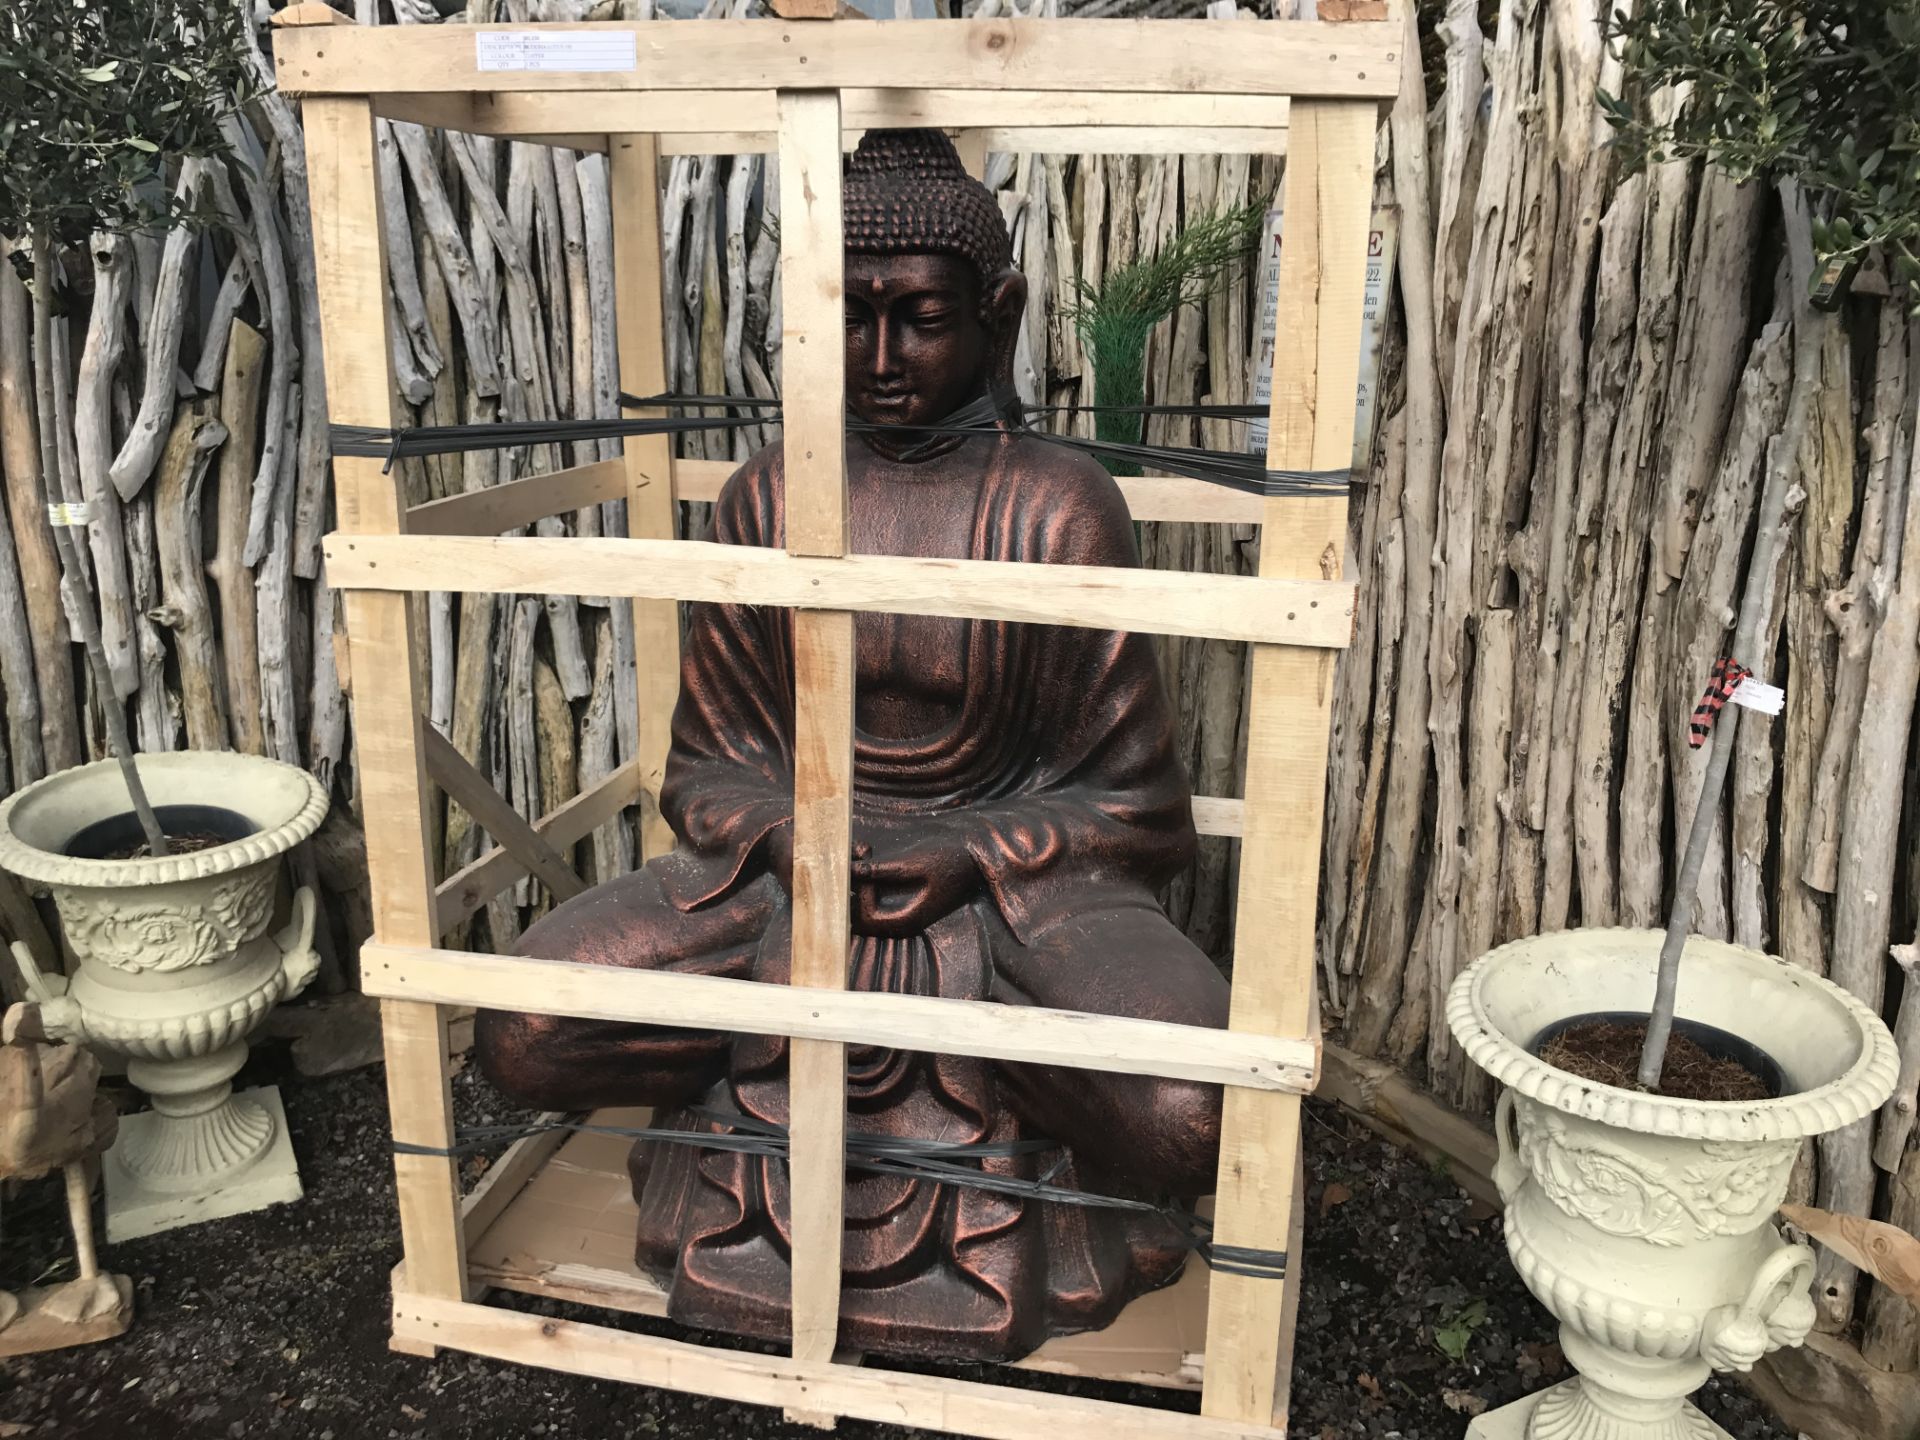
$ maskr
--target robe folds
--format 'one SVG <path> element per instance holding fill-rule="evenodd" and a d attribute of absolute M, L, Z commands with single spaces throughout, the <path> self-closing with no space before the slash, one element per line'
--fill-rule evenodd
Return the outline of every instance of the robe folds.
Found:
<path fill-rule="evenodd" d="M 916 667 L 944 673 L 938 724 L 905 738 L 855 729 L 855 829 L 966 857 L 969 894 L 910 933 L 864 933 L 857 917 L 848 960 L 850 988 L 1051 1006 L 1215 1026 L 1226 1024 L 1226 982 L 1157 908 L 1158 888 L 1190 862 L 1196 845 L 1188 787 L 1151 639 L 1077 627 L 971 620 L 952 626 L 953 647 L 931 646 L 899 616 L 859 615 L 855 630 L 863 677 Z M 691 605 L 661 804 L 679 848 L 562 906 L 523 937 L 522 953 L 784 983 L 790 973 L 791 911 L 772 858 L 793 810 L 794 688 L 789 611 L 748 606 Z M 1056 1334 L 1106 1325 L 1130 1299 L 1177 1276 L 1186 1252 L 1166 1220 L 850 1168 L 846 1195 L 841 1344 L 878 1353 L 979 1360 L 1016 1358 Z M 1216 1086 L 849 1045 L 848 1131 L 920 1142 L 1006 1146 L 1008 1151 L 968 1162 L 991 1174 L 1039 1179 L 1087 1193 L 1159 1200 L 1209 1190 L 1219 1140 Z M 640 1141 L 629 1163 L 640 1213 L 637 1260 L 670 1287 L 670 1315 L 687 1323 L 778 1340 L 788 1335 L 788 1194 L 784 1160 Z M 491 1014 L 481 1022 L 482 1061 L 502 1088 L 544 1104 L 652 1103 L 663 1126 L 720 1130 L 731 1112 L 786 1122 L 785 1039 Z M 1132 524 L 1115 484 L 1092 462 L 1012 433 L 968 441 L 959 454 L 981 477 L 945 515 L 949 552 L 969 558 L 1077 565 L 1135 565 Z M 713 510 L 713 540 L 779 548 L 785 539 L 779 447 L 754 456 L 729 482 Z"/>

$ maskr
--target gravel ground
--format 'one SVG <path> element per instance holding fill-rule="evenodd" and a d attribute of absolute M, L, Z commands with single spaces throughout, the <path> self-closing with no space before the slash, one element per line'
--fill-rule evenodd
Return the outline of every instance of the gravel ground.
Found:
<path fill-rule="evenodd" d="M 307 1192 L 304 1202 L 103 1249 L 103 1263 L 135 1278 L 138 1316 L 128 1336 L 107 1344 L 15 1360 L 0 1368 L 0 1434 L 104 1440 L 279 1436 L 294 1440 L 518 1440 L 522 1437 L 817 1440 L 822 1432 L 789 1426 L 766 1410 L 582 1379 L 447 1353 L 430 1362 L 386 1351 L 388 1274 L 399 1254 L 382 1074 L 376 1069 L 316 1082 L 277 1072 L 277 1052 L 265 1051 L 241 1083 L 280 1082 Z M 1322 1106 L 1309 1106 L 1307 1236 L 1290 1435 L 1306 1439 L 1457 1440 L 1472 1412 L 1511 1400 L 1565 1373 L 1549 1317 L 1525 1293 L 1506 1262 L 1498 1219 L 1468 1201 L 1451 1183 Z M 8 1199 L 0 1286 L 60 1278 L 71 1262 L 58 1181 L 33 1182 Z M 1700 1404 L 1739 1440 L 1795 1440 L 1738 1387 L 1711 1384 Z M 455 1081 L 462 1121 L 507 1120 L 512 1110 L 471 1074 Z M 659 1323 L 516 1299 L 528 1311 L 664 1330 Z M 902 1440 L 925 1433 L 842 1421 L 842 1440 Z M 1193 1408 L 1193 1399 L 1087 1383 L 1086 1392 Z M 1015 1383 L 1056 1388 L 1069 1381 L 1013 1374 Z"/>

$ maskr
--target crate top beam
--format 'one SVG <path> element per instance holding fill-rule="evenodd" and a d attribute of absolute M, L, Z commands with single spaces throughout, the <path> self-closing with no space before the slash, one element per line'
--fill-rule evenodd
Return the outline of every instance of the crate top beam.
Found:
<path fill-rule="evenodd" d="M 1126 91 L 1069 93 L 1033 90 L 844 89 L 842 122 L 849 140 L 872 128 L 922 127 L 985 131 L 989 150 L 1053 149 L 1063 142 L 1120 153 L 1173 151 L 1269 150 L 1283 144 L 1292 101 L 1285 95 L 1214 94 L 1170 95 Z M 663 153 L 730 153 L 773 148 L 777 124 L 775 92 L 707 89 L 671 91 L 370 91 L 368 98 L 381 118 L 504 137 L 545 138 L 577 148 L 605 148 L 607 133 L 661 135 Z"/>
<path fill-rule="evenodd" d="M 783 89 L 880 89 L 1281 96 L 1392 101 L 1398 89 L 1398 55 L 1405 31 L 1398 22 L 1234 24 L 1203 20 L 993 20 L 922 20 L 911 25 L 730 20 L 525 26 L 505 25 L 415 27 L 297 26 L 280 29 L 277 50 L 279 84 L 292 95 L 366 95 L 379 92 L 764 91 Z M 1133 115 L 1135 125 L 1154 120 L 1150 109 Z"/>

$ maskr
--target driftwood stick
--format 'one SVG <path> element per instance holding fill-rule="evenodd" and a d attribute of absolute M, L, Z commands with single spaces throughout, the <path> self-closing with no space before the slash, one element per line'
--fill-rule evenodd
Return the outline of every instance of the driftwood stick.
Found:
<path fill-rule="evenodd" d="M 294 314 L 287 279 L 287 262 L 271 188 L 261 170 L 242 165 L 253 222 L 252 231 L 259 247 L 263 289 L 259 297 L 262 327 L 271 347 L 266 409 L 251 488 L 243 562 L 250 568 L 259 564 L 266 548 L 268 526 L 285 469 L 280 460 L 287 443 L 288 418 L 299 351 L 295 338 Z M 245 138 L 237 121 L 230 118 L 225 131 L 236 148 L 243 147 Z"/>
<path fill-rule="evenodd" d="M 1902 1064 L 1894 1093 L 1880 1113 L 1879 1127 L 1872 1159 L 1878 1168 L 1891 1174 L 1898 1171 L 1920 1111 L 1920 939 L 1913 943 L 1891 947 L 1889 955 L 1903 973 L 1905 984 L 1893 1029 Z"/>
<path fill-rule="evenodd" d="M 1864 430 L 1867 486 L 1846 585 L 1824 597 L 1824 614 L 1838 636 L 1838 662 L 1826 737 L 1814 776 L 1811 799 L 1805 818 L 1805 861 L 1800 875 L 1805 883 L 1824 893 L 1833 894 L 1837 877 L 1841 813 L 1857 733 L 1860 727 L 1872 642 L 1894 584 L 1886 558 L 1897 551 L 1897 536 L 1888 537 L 1889 515 L 1897 526 L 1909 502 L 1904 469 L 1897 464 L 1899 430 L 1910 383 L 1906 368 L 1908 322 L 1900 305 L 1886 302 L 1881 309 L 1871 413 Z"/>
<path fill-rule="evenodd" d="M 80 763 L 82 754 L 67 615 L 61 595 L 60 561 L 45 520 L 47 502 L 30 359 L 32 340 L 31 303 L 25 287 L 4 256 L 0 256 L 0 474 L 4 475 L 6 505 L 29 624 L 39 702 L 40 748 L 48 774 Z"/>
<path fill-rule="evenodd" d="M 195 389 L 205 394 L 216 390 L 222 372 L 231 323 L 252 287 L 247 257 L 236 250 L 229 263 L 204 325 L 201 353 L 192 375 Z"/>
<path fill-rule="evenodd" d="M 35 669 L 29 615 L 21 588 L 21 575 L 12 529 L 0 525 L 0 691 L 6 719 L 6 745 L 12 762 L 8 788 L 21 788 L 38 780 L 47 773 L 41 730 L 41 705 Z"/>
<path fill-rule="evenodd" d="M 115 684 L 114 694 L 123 700 L 135 694 L 141 682 L 121 499 L 109 482 L 112 441 L 111 390 L 113 375 L 126 349 L 131 252 L 122 237 L 102 233 L 93 237 L 92 250 L 95 295 L 72 401 L 72 434 L 82 497 L 89 503 L 91 514 L 86 530 L 93 558 L 103 643 Z M 167 416 L 172 412 L 172 386 L 167 384 Z M 56 387 L 64 383 L 64 375 L 56 377 Z"/>
<path fill-rule="evenodd" d="M 440 373 L 444 360 L 429 320 L 415 257 L 392 122 L 383 119 L 376 122 L 376 160 L 392 292 L 403 327 L 402 332 L 420 371 L 430 380 Z"/>
<path fill-rule="evenodd" d="M 295 636 L 300 632 L 293 583 L 293 527 L 297 456 L 295 437 L 289 434 L 280 450 L 283 475 L 274 488 L 274 500 L 267 538 L 267 550 L 254 579 L 259 673 L 260 716 L 267 755 L 296 766 L 301 762 L 293 652 Z M 297 383 L 283 423 L 290 431 L 299 425 L 300 408 Z"/>
<path fill-rule="evenodd" d="M 312 635 L 310 649 L 312 670 L 306 763 L 312 774 L 331 792 L 336 771 L 345 751 L 346 705 L 338 661 L 345 638 L 340 628 L 339 606 L 335 593 L 321 580 L 312 585 Z"/>
<path fill-rule="evenodd" d="M 154 614 L 161 606 L 162 588 L 159 567 L 152 486 L 146 488 L 124 507 L 124 525 L 141 683 L 134 700 L 136 731 L 142 752 L 155 753 L 178 749 L 180 726 L 179 703 L 167 684 L 167 647 Z M 180 407 L 183 414 L 191 402 Z"/>
<path fill-rule="evenodd" d="M 108 473 L 113 487 L 122 500 L 130 499 L 145 483 L 160 458 L 171 425 L 175 391 L 175 370 L 186 321 L 189 263 L 195 253 L 198 235 L 185 225 L 168 232 L 152 308 L 147 312 L 143 343 L 144 377 L 138 414 Z M 207 175 L 209 162 L 200 158 L 183 159 L 175 196 L 183 202 L 192 202 Z"/>
<path fill-rule="evenodd" d="M 461 327 L 464 354 L 473 388 L 479 395 L 494 396 L 500 394 L 500 378 L 497 366 L 498 343 L 471 252 L 463 239 L 444 184 L 429 147 L 425 130 L 418 125 L 396 122 L 391 127 L 418 202 L 426 232 L 434 241 L 436 257 Z"/>
<path fill-rule="evenodd" d="M 266 359 L 266 342 L 254 328 L 237 319 L 232 326 L 220 396 L 219 421 L 229 437 L 220 452 L 215 493 L 214 550 L 205 567 L 218 593 L 220 652 L 225 674 L 226 707 L 233 748 L 252 754 L 266 754 L 259 687 L 258 627 L 253 579 L 243 559 L 259 448 L 256 431 Z"/>
<path fill-rule="evenodd" d="M 612 619 L 613 610 L 631 607 L 616 607 L 596 618 L 593 633 L 594 662 L 592 691 L 581 718 L 579 730 L 578 763 L 580 789 L 589 790 L 617 768 L 617 730 L 613 690 L 616 683 L 616 648 Z M 605 883 L 632 868 L 630 833 L 617 817 L 595 830 L 591 838 L 595 882 Z"/>
<path fill-rule="evenodd" d="M 182 408 L 160 465 L 154 489 L 155 523 L 162 582 L 161 622 L 172 629 L 188 747 L 197 750 L 226 749 L 228 729 L 222 701 L 222 680 L 207 591 L 202 542 L 201 504 L 206 474 L 215 450 L 227 440 L 227 431 L 214 414 L 211 402 Z"/>

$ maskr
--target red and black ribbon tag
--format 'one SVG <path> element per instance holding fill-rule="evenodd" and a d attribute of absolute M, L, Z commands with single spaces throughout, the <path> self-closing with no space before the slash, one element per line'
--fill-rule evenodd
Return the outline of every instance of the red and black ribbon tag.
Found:
<path fill-rule="evenodd" d="M 1732 658 L 1721 658 L 1714 664 L 1706 691 L 1692 713 L 1689 725 L 1689 748 L 1698 749 L 1705 743 L 1714 724 L 1737 686 L 1753 673 Z"/>

